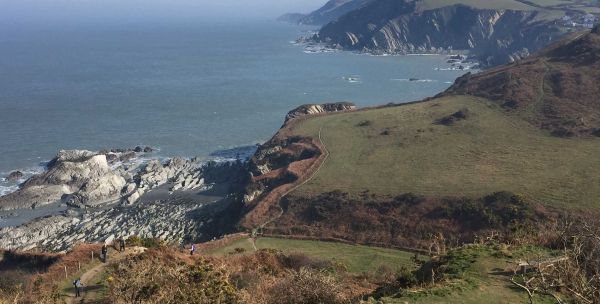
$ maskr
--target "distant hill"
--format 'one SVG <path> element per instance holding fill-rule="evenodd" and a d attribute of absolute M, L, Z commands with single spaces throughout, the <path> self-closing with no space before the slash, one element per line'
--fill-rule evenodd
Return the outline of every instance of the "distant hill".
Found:
<path fill-rule="evenodd" d="M 598 25 L 591 33 L 577 36 L 549 47 L 539 54 L 513 64 L 492 69 L 474 75 L 468 74 L 458 79 L 443 95 L 472 95 L 486 98 L 495 101 L 508 111 L 517 113 L 533 124 L 550 131 L 555 135 L 568 137 L 591 135 L 600 136 L 600 31 Z"/>
<path fill-rule="evenodd" d="M 287 13 L 277 18 L 277 21 L 283 22 L 294 23 L 300 23 L 301 20 L 306 17 L 306 15 L 301 13 Z"/>
<path fill-rule="evenodd" d="M 277 19 L 280 21 L 310 25 L 324 25 L 337 19 L 347 13 L 358 9 L 371 2 L 376 0 L 329 0 L 324 6 L 308 14 L 298 14 L 296 13 L 286 14 Z"/>

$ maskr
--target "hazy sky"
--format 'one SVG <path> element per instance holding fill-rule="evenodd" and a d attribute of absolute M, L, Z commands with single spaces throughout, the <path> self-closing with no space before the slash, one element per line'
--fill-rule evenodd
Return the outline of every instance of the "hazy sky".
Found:
<path fill-rule="evenodd" d="M 250 19 L 272 19 L 286 12 L 306 12 L 316 9 L 326 2 L 326 0 L 0 0 L 0 22 L 11 24 L 33 23 L 42 24 L 48 24 L 66 22 L 133 22 L 145 20 L 157 20 L 161 21 L 178 20 L 188 20 L 197 18 L 218 20 L 222 21 Z"/>

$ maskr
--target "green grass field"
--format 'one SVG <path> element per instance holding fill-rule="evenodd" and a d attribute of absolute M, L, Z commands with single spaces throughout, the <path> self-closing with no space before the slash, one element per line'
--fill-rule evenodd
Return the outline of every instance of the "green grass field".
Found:
<path fill-rule="evenodd" d="M 376 271 L 381 265 L 385 265 L 392 269 L 412 265 L 413 253 L 397 250 L 384 248 L 319 241 L 285 239 L 261 237 L 257 239 L 256 243 L 257 249 L 276 249 L 288 253 L 303 253 L 314 258 L 329 260 L 334 260 L 342 263 L 347 267 L 348 271 L 353 273 L 372 272 Z M 254 251 L 251 242 L 247 239 L 241 239 L 221 248 L 208 252 L 212 255 L 226 255 L 231 253 L 237 248 L 243 248 L 249 252 Z"/>
<path fill-rule="evenodd" d="M 423 195 L 442 196 L 465 196 L 478 197 L 499 191 L 508 191 L 555 206 L 579 209 L 596 209 L 600 207 L 600 158 L 593 157 L 600 154 L 600 142 L 599 138 L 579 139 L 569 139 L 553 137 L 516 116 L 509 114 L 491 102 L 473 97 L 458 96 L 422 103 L 317 117 L 305 121 L 293 131 L 297 134 L 317 138 L 320 128 L 323 142 L 330 152 L 330 156 L 313 179 L 298 189 L 295 193 L 310 196 L 338 189 L 355 196 L 366 190 L 374 194 L 395 195 L 410 192 Z M 436 124 L 436 120 L 454 113 L 466 107 L 471 114 L 467 119 L 449 126 Z"/>

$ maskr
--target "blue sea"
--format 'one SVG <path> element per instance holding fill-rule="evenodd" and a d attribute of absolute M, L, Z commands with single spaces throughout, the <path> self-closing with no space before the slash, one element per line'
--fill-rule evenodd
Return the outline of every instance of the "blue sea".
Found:
<path fill-rule="evenodd" d="M 174 24 L 122 26 L 50 27 L 46 28 L 0 27 L 0 178 L 17 169 L 31 173 L 41 169 L 40 164 L 50 159 L 61 149 L 85 149 L 124 148 L 145 145 L 157 148 L 159 156 L 207 157 L 214 151 L 259 143 L 268 139 L 281 125 L 286 112 L 301 104 L 340 101 L 350 101 L 362 106 L 412 101 L 436 94 L 448 87 L 463 71 L 448 70 L 445 56 L 374 56 L 344 52 L 306 52 L 303 46 L 291 43 L 298 37 L 316 29 L 269 21 L 247 21 L 235 23 L 210 24 L 200 21 L 178 25 Z M 0 195 L 16 186 L 0 180 Z M 407 81 L 411 77 L 420 81 Z"/>

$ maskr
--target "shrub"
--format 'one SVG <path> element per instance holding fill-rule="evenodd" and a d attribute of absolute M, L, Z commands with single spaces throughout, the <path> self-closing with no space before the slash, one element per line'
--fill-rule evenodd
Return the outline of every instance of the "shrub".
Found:
<path fill-rule="evenodd" d="M 165 245 L 164 241 L 162 239 L 156 238 L 141 238 L 138 236 L 130 236 L 126 241 L 129 246 L 140 246 L 148 248 L 157 248 L 164 247 Z"/>
<path fill-rule="evenodd" d="M 141 255 L 129 258 L 115 265 L 110 276 L 114 277 L 109 287 L 109 296 L 114 303 L 199 303 L 206 304 L 210 303 L 231 304 L 240 303 L 237 291 L 229 282 L 227 273 L 204 260 L 197 260 L 192 263 L 188 263 L 168 250 L 163 249 L 159 251 L 151 251 Z"/>
<path fill-rule="evenodd" d="M 241 254 L 246 252 L 248 250 L 244 249 L 246 248 L 236 247 L 233 251 L 228 254 L 232 254 L 231 255 L 237 254 Z"/>
<path fill-rule="evenodd" d="M 507 227 L 515 223 L 522 223 L 536 218 L 536 213 L 530 204 L 526 202 L 519 196 L 509 192 L 497 192 L 480 199 L 460 198 L 446 198 L 442 207 L 437 208 L 433 214 L 438 217 L 451 219 L 459 221 L 464 225 L 472 229 L 502 228 Z"/>
<path fill-rule="evenodd" d="M 307 303 L 336 304 L 346 303 L 349 301 L 343 296 L 344 292 L 341 284 L 332 276 L 324 272 L 305 268 L 303 268 L 298 271 L 293 272 L 293 274 L 278 282 L 272 287 L 269 293 L 268 303 L 273 304 L 303 304 Z"/>
<path fill-rule="evenodd" d="M 397 285 L 401 288 L 406 288 L 415 286 L 418 282 L 417 278 L 413 271 L 410 270 L 404 266 L 403 265 L 397 273 L 396 278 Z"/>

